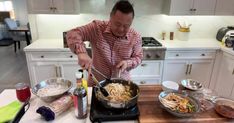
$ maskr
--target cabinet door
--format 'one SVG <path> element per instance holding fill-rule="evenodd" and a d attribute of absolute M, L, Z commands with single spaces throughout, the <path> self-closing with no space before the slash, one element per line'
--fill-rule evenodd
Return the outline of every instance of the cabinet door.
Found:
<path fill-rule="evenodd" d="M 190 12 L 192 12 L 191 10 L 193 6 L 193 0 L 171 0 L 171 4 L 170 13 L 172 15 L 189 15 L 193 14 Z"/>
<path fill-rule="evenodd" d="M 186 72 L 188 69 L 188 61 L 184 60 L 165 60 L 164 65 L 163 77 L 163 81 L 172 81 L 179 82 L 183 79 L 186 79 L 187 75 L 187 72 Z"/>
<path fill-rule="evenodd" d="M 57 14 L 69 14 L 76 13 L 79 5 L 79 2 L 76 0 L 53 0 L 53 6 L 56 8 L 54 12 Z"/>
<path fill-rule="evenodd" d="M 214 15 L 215 10 L 216 0 L 194 0 L 193 8 L 194 10 L 194 14 L 199 15 Z"/>
<path fill-rule="evenodd" d="M 27 0 L 28 8 L 29 15 L 30 14 L 38 14 L 36 13 L 45 14 L 52 13 L 51 9 L 52 10 L 51 6 L 52 8 L 52 0 Z"/>
<path fill-rule="evenodd" d="M 77 69 L 81 69 L 81 68 L 78 64 L 77 62 L 60 62 L 60 64 L 62 71 L 62 77 L 64 77 L 64 78 L 69 80 L 73 83 L 74 87 L 76 82 L 75 72 L 79 70 Z"/>
<path fill-rule="evenodd" d="M 214 60 L 193 60 L 191 61 L 190 62 L 190 67 L 188 73 L 189 78 L 196 80 L 200 82 L 205 86 L 203 87 L 209 87 L 210 80 L 213 67 L 214 62 L 212 61 Z"/>
<path fill-rule="evenodd" d="M 223 55 L 221 63 L 220 70 L 218 76 L 217 82 L 215 86 L 215 90 L 217 91 L 219 95 L 225 97 L 230 98 L 230 95 L 233 100 L 234 98 L 234 94 L 231 94 L 232 92 L 234 93 L 234 91 L 232 91 L 234 83 L 234 77 L 233 73 L 234 65 L 234 58 L 228 57 L 230 56 Z"/>
<path fill-rule="evenodd" d="M 217 0 L 215 11 L 215 15 L 233 15 L 234 13 L 234 0 Z"/>
<path fill-rule="evenodd" d="M 51 78 L 57 77 L 57 75 L 56 71 L 58 70 L 58 66 L 57 63 L 53 62 L 35 62 L 31 64 L 31 67 L 32 71 L 31 69 L 32 74 L 31 72 L 32 77 L 33 85 L 30 86 L 33 86 L 43 80 L 45 80 Z"/>

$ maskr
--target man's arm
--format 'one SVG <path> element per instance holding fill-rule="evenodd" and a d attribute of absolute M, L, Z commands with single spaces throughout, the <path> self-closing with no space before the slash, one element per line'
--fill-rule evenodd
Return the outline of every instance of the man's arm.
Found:
<path fill-rule="evenodd" d="M 87 53 L 85 46 L 84 41 L 92 41 L 93 38 L 95 34 L 96 28 L 96 26 L 95 21 L 92 22 L 84 26 L 78 27 L 67 32 L 66 36 L 67 42 L 68 45 L 72 52 L 76 54 L 83 53 Z"/>

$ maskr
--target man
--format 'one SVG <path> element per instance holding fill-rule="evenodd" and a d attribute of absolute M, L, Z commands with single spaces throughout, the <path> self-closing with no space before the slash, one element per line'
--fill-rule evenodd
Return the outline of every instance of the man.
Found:
<path fill-rule="evenodd" d="M 141 63 L 143 55 L 142 45 L 141 40 L 141 36 L 137 32 L 130 28 L 134 17 L 134 11 L 133 7 L 130 2 L 125 0 L 121 0 L 116 3 L 113 8 L 111 12 L 109 21 L 100 21 L 96 20 L 84 26 L 73 29 L 67 32 L 67 37 L 66 35 L 68 46 L 70 47 L 71 51 L 78 55 L 79 65 L 85 69 L 89 69 L 92 66 L 105 75 L 110 78 L 115 77 L 117 72 L 121 72 L 121 78 L 126 79 L 130 79 L 129 71 L 137 66 Z M 88 55 L 85 48 L 83 41 L 90 41 L 92 49 L 92 60 Z M 94 73 L 99 81 L 105 79 L 99 75 Z"/>

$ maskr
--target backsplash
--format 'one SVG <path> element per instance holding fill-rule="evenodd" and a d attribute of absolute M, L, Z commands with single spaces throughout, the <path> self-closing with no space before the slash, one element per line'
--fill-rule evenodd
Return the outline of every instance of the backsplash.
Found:
<path fill-rule="evenodd" d="M 164 31 L 166 32 L 166 39 L 169 39 L 169 32 L 175 32 L 176 37 L 177 27 L 176 22 L 180 20 L 185 20 L 192 24 L 190 34 L 190 38 L 215 38 L 218 29 L 224 26 L 230 25 L 234 25 L 234 16 L 170 16 L 159 14 L 161 15 L 156 15 L 136 16 L 132 25 L 132 27 L 138 31 L 142 36 L 153 36 L 161 39 L 161 32 Z M 29 15 L 29 21 L 32 26 L 32 30 L 33 40 L 40 38 L 62 38 L 62 32 L 69 30 L 78 26 L 84 25 L 90 22 L 95 19 L 100 20 L 108 20 L 110 15 L 87 14 L 80 14 L 78 15 Z"/>

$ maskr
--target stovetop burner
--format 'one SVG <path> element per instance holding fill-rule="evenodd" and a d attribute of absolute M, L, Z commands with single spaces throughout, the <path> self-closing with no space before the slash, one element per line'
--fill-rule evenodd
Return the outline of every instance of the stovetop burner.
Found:
<path fill-rule="evenodd" d="M 102 105 L 97 99 L 95 96 L 94 91 L 92 91 L 91 107 L 90 112 L 90 120 L 93 122 L 111 121 L 130 120 L 134 120 L 138 119 L 139 113 L 140 115 L 139 110 L 137 105 L 132 107 L 133 108 L 127 109 L 108 109 L 103 106 Z"/>
<path fill-rule="evenodd" d="M 152 37 L 142 37 L 142 46 L 156 47 L 160 47 L 163 45 L 161 43 Z"/>

